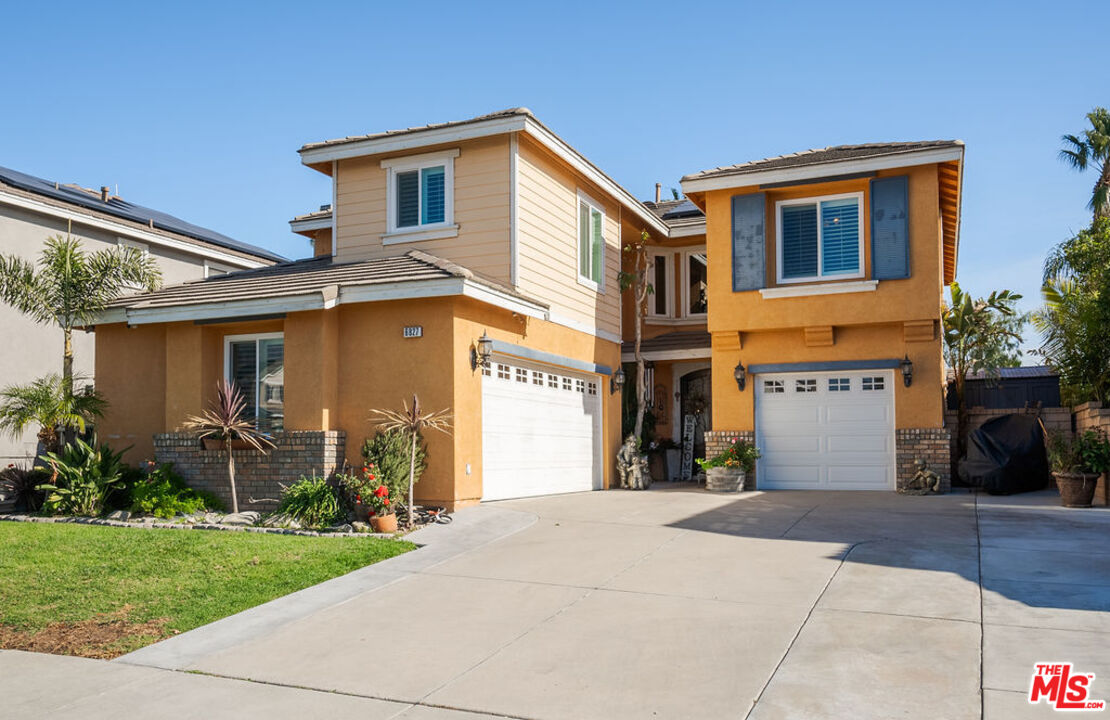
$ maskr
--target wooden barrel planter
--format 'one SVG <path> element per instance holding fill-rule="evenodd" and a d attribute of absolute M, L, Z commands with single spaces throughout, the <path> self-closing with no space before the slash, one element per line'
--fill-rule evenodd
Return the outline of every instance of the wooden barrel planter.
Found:
<path fill-rule="evenodd" d="M 1090 473 L 1053 473 L 1061 497 L 1062 505 L 1066 507 L 1077 508 L 1087 508 L 1091 507 L 1100 474 Z"/>
<path fill-rule="evenodd" d="M 744 489 L 746 474 L 741 468 L 713 467 L 706 470 L 706 489 L 711 491 L 724 492 L 737 492 Z"/>

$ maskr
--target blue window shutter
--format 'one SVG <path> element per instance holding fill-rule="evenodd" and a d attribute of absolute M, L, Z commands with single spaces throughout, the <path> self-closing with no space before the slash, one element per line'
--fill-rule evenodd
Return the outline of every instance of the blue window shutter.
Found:
<path fill-rule="evenodd" d="M 782 248 L 781 253 L 782 263 L 781 274 L 782 278 L 805 278 L 818 276 L 818 209 L 816 204 L 782 206 L 780 219 Z"/>
<path fill-rule="evenodd" d="M 421 212 L 421 224 L 431 224 L 444 222 L 445 216 L 445 170 L 443 166 L 424 168 L 421 172 L 422 195 L 423 201 Z"/>
<path fill-rule="evenodd" d="M 895 176 L 872 179 L 871 187 L 872 275 L 874 279 L 894 279 L 910 277 L 908 218 L 908 176 Z"/>
<path fill-rule="evenodd" d="M 822 275 L 848 275 L 858 273 L 860 266 L 860 251 L 859 202 L 855 197 L 845 199 L 825 201 L 821 203 L 821 231 Z"/>
<path fill-rule="evenodd" d="M 765 193 L 739 195 L 732 197 L 732 248 L 733 292 L 761 289 L 766 286 L 765 233 Z"/>
<path fill-rule="evenodd" d="M 420 192 L 419 173 L 415 171 L 399 172 L 395 175 L 396 187 L 397 219 L 396 223 L 398 227 L 411 227 L 419 224 L 419 198 Z"/>

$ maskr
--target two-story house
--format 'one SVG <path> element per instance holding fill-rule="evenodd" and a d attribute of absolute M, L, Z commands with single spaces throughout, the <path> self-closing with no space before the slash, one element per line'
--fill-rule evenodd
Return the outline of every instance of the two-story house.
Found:
<path fill-rule="evenodd" d="M 734 436 L 753 438 L 764 454 L 757 467 L 757 484 L 762 489 L 891 489 L 914 473 L 914 462 L 921 458 L 948 482 L 949 433 L 944 427 L 944 368 L 939 324 L 945 286 L 955 278 L 964 146 L 956 140 L 829 147 L 684 176 L 681 186 L 689 199 L 705 212 L 708 268 L 708 326 L 712 347 L 712 449 Z"/>
<path fill-rule="evenodd" d="M 483 500 L 608 487 L 620 433 L 621 292 L 617 279 L 623 225 L 644 226 L 666 238 L 666 223 L 525 110 L 515 109 L 467 120 L 310 144 L 300 149 L 302 163 L 332 178 L 332 207 L 294 219 L 290 227 L 314 240 L 313 258 L 165 288 L 161 291 L 120 300 L 96 327 L 98 384 L 113 403 L 100 427 L 133 443 L 132 460 L 156 454 L 188 468 L 171 433 L 212 399 L 218 378 L 227 378 L 242 387 L 260 426 L 284 437 L 266 471 L 273 480 L 290 483 L 295 469 L 329 472 L 344 459 L 358 465 L 363 439 L 375 433 L 372 408 L 399 407 L 416 393 L 425 409 L 451 408 L 454 418 L 451 435 L 428 435 L 428 470 L 418 487 L 418 499 L 454 507 Z M 285 451 L 297 454 L 297 463 L 277 462 Z"/>
<path fill-rule="evenodd" d="M 486 500 L 610 487 L 620 438 L 620 364 L 632 360 L 633 315 L 618 286 L 623 240 L 648 232 L 652 286 L 642 345 L 657 436 L 680 440 L 684 418 L 693 418 L 696 451 L 711 454 L 732 436 L 752 437 L 764 452 L 756 477 L 761 488 L 894 488 L 920 457 L 946 475 L 948 436 L 943 426 L 943 365 L 938 327 L 942 289 L 954 277 L 963 146 L 953 141 L 830 148 L 699 173 L 682 179 L 686 200 L 640 202 L 523 108 L 472 119 L 309 144 L 300 149 L 302 163 L 332 179 L 332 203 L 290 221 L 291 229 L 313 240 L 312 258 L 183 284 L 120 300 L 96 327 L 98 384 L 114 403 L 101 427 L 133 443 L 132 460 L 157 455 L 196 477 L 219 471 L 220 456 L 174 431 L 212 399 L 218 378 L 242 387 L 255 422 L 278 438 L 278 449 L 244 466 L 247 492 L 268 495 L 300 474 L 359 464 L 362 441 L 376 431 L 371 409 L 398 406 L 417 394 L 424 409 L 452 409 L 453 433 L 427 436 L 429 469 L 417 489 L 417 500 L 455 507 Z"/>
<path fill-rule="evenodd" d="M 86 253 L 121 246 L 136 247 L 156 261 L 167 285 L 245 269 L 262 267 L 284 260 L 281 256 L 161 212 L 125 200 L 104 187 L 97 191 L 74 184 L 51 181 L 7 168 L 0 168 L 0 254 L 17 256 L 36 262 L 48 237 L 67 234 L 80 240 Z M 48 372 L 61 372 L 62 332 L 54 326 L 39 324 L 6 304 L 0 304 L 0 325 L 7 338 L 19 341 L 0 343 L 0 387 L 28 383 Z M 0 463 L 27 462 L 35 457 L 37 446 L 36 430 L 28 430 L 19 438 L 0 436 Z M 92 381 L 94 364 L 94 339 L 91 334 L 77 333 L 73 338 L 76 372 Z M 115 444 L 127 444 L 124 438 L 107 438 Z"/>

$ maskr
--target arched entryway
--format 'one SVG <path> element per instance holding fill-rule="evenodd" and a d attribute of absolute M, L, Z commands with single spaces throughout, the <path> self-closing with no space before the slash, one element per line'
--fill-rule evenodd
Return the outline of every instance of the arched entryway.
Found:
<path fill-rule="evenodd" d="M 687 414 L 694 417 L 694 440 L 693 457 L 698 458 L 705 458 L 705 432 L 712 428 L 712 401 L 711 368 L 702 368 L 681 375 L 678 382 L 679 388 L 679 397 L 680 421 L 677 428 L 678 436 L 677 441 L 682 442 L 681 434 Z"/>

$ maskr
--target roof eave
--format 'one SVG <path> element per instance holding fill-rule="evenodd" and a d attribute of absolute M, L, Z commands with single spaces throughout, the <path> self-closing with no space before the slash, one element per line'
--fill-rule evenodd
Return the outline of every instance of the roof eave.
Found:
<path fill-rule="evenodd" d="M 696 174 L 685 176 L 681 182 L 683 192 L 688 196 L 692 193 L 753 186 L 765 184 L 818 179 L 825 177 L 938 163 L 956 160 L 963 161 L 964 145 L 960 143 L 952 146 L 892 153 L 866 158 L 833 161 L 790 167 L 748 172 L 740 171 L 702 177 Z"/>

